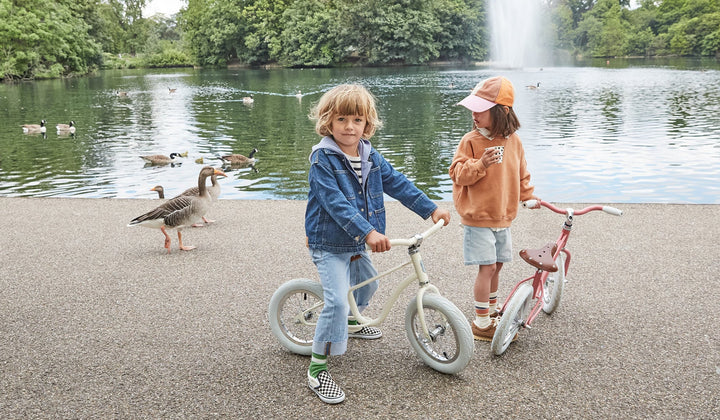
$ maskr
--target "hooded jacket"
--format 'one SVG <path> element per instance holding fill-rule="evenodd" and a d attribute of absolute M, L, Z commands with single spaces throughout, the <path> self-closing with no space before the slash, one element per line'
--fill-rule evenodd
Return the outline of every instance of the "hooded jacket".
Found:
<path fill-rule="evenodd" d="M 386 219 L 386 211 L 384 205 L 384 194 L 388 194 L 424 219 L 429 218 L 438 206 L 401 173 L 397 171 L 373 148 L 368 140 L 361 139 L 358 149 L 361 160 L 362 185 L 344 154 L 331 137 L 326 136 L 312 148 L 310 159 L 308 202 L 305 217 L 305 227 L 309 248 L 338 253 L 347 252 L 360 252 L 365 250 L 365 238 L 373 229 L 385 235 Z"/>

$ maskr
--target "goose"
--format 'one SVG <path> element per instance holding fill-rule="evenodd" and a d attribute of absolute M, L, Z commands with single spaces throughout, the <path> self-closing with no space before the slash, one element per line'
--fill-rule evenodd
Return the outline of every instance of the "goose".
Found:
<path fill-rule="evenodd" d="M 116 95 L 119 97 L 126 97 L 128 96 L 128 92 L 124 91 L 116 91 Z"/>
<path fill-rule="evenodd" d="M 153 155 L 144 155 L 139 157 L 145 161 L 145 162 L 154 165 L 164 165 L 172 163 L 177 163 L 182 155 L 178 153 L 170 153 L 170 156 L 160 155 L 159 154 Z"/>
<path fill-rule="evenodd" d="M 258 149 L 254 148 L 247 157 L 241 154 L 233 154 L 221 156 L 217 157 L 223 161 L 232 165 L 248 165 L 252 164 L 256 162 L 256 158 L 254 158 L 254 154 L 258 152 Z"/>
<path fill-rule="evenodd" d="M 187 246 L 182 243 L 181 231 L 201 219 L 202 215 L 206 214 L 212 204 L 212 199 L 206 184 L 207 178 L 213 175 L 225 175 L 222 171 L 207 165 L 201 169 L 198 178 L 198 196 L 180 195 L 169 200 L 152 210 L 133 219 L 128 225 L 129 227 L 140 226 L 151 228 L 160 229 L 165 237 L 164 247 L 170 252 L 171 239 L 166 229 L 177 229 L 179 249 L 185 251 L 192 250 L 196 246 Z"/>
<path fill-rule="evenodd" d="M 217 179 L 218 175 L 225 176 L 227 175 L 220 171 L 220 173 L 213 173 L 210 177 L 211 181 L 211 185 L 207 189 L 210 196 L 213 202 L 217 201 L 221 191 L 220 185 Z M 192 187 L 187 189 L 180 194 L 182 196 L 199 196 L 199 191 L 198 187 Z M 214 220 L 207 219 L 203 214 L 202 219 L 204 223 L 209 224 L 214 222 Z M 191 226 L 196 227 L 201 227 L 205 225 L 196 223 Z"/>
<path fill-rule="evenodd" d="M 211 180 L 211 185 L 208 189 L 208 191 L 214 203 L 217 200 L 220 194 L 220 185 L 217 181 L 218 174 L 214 173 L 210 176 Z M 199 192 L 198 187 L 192 187 L 187 189 L 179 195 L 192 196 L 198 196 Z M 158 193 L 158 199 L 165 199 L 164 193 L 164 189 L 161 185 L 157 185 L 149 190 L 154 191 Z M 209 224 L 214 222 L 214 220 L 207 219 L 205 215 L 203 215 L 202 218 L 205 223 Z M 197 223 L 192 225 L 194 227 L 201 227 L 205 225 Z M 224 173 L 221 175 L 226 176 Z"/>
<path fill-rule="evenodd" d="M 74 121 L 70 121 L 69 124 L 58 124 L 56 125 L 56 129 L 58 133 L 75 133 L 76 129 Z"/>
<path fill-rule="evenodd" d="M 26 124 L 22 126 L 23 132 L 24 133 L 46 133 L 47 128 L 45 127 L 46 122 L 43 118 L 43 120 L 41 120 L 40 124 Z"/>
<path fill-rule="evenodd" d="M 158 197 L 159 199 L 163 199 L 165 198 L 164 193 L 164 188 L 161 186 L 163 185 L 157 185 L 150 189 L 150 191 L 154 191 L 158 193 Z"/>
<path fill-rule="evenodd" d="M 242 98 L 242 102 L 246 104 L 250 104 L 254 103 L 254 98 L 252 94 L 248 97 L 244 97 Z"/>
<path fill-rule="evenodd" d="M 539 83 L 538 81 L 536 85 L 528 85 L 526 86 L 527 88 L 532 90 L 537 89 L 538 89 L 540 85 L 540 81 Z"/>

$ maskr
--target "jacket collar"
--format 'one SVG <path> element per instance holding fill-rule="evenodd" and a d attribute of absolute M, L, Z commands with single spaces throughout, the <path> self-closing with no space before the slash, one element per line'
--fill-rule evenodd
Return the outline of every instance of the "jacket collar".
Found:
<path fill-rule="evenodd" d="M 361 167 L 362 185 L 365 185 L 370 169 L 372 166 L 369 160 L 369 158 L 372 148 L 371 144 L 368 140 L 361 138 L 358 147 L 358 151 L 361 158 Z M 312 163 L 312 156 L 318 149 L 327 149 L 341 156 L 346 165 L 352 170 L 349 163 L 345 157 L 344 153 L 330 136 L 324 136 L 319 143 L 313 146 L 310 156 L 310 160 Z"/>
<path fill-rule="evenodd" d="M 326 136 L 321 139 L 319 143 L 313 146 L 310 156 L 318 149 L 327 149 L 344 156 L 343 151 L 339 148 L 335 142 L 332 137 Z M 367 140 L 361 138 L 358 147 L 358 151 L 361 158 L 362 162 L 367 162 L 370 154 L 371 148 L 371 143 Z"/>

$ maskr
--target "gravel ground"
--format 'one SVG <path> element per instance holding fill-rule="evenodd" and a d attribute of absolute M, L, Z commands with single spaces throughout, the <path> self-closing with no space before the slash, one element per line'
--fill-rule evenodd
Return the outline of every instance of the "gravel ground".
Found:
<path fill-rule="evenodd" d="M 158 204 L 152 200 L 35 198 L 0 198 L 0 209 L 7 226 L 0 239 L 0 418 L 370 418 L 720 418 L 720 334 L 716 328 L 720 289 L 713 271 L 719 266 L 720 206 L 621 204 L 622 218 L 596 212 L 577 218 L 569 246 L 574 256 L 560 308 L 551 316 L 543 315 L 500 357 L 491 355 L 488 343 L 476 342 L 471 365 L 455 376 L 444 375 L 426 367 L 409 347 L 402 320 L 411 293 L 405 293 L 383 326 L 384 338 L 373 341 L 352 340 L 346 355 L 330 359 L 331 371 L 348 396 L 338 407 L 325 405 L 305 386 L 308 358 L 285 352 L 270 332 L 266 307 L 275 288 L 294 277 L 318 278 L 304 245 L 304 201 L 250 201 L 220 200 L 211 211 L 212 226 L 185 231 L 184 242 L 198 247 L 190 252 L 178 252 L 174 233 L 172 254 L 166 253 L 160 231 L 126 226 L 131 219 Z M 434 284 L 470 318 L 475 268 L 462 265 L 462 233 L 452 203 L 439 203 L 453 213 L 452 223 L 422 245 L 425 266 Z M 563 218 L 545 209 L 521 212 L 513 226 L 514 255 L 523 247 L 536 248 L 557 237 Z M 388 203 L 389 237 L 408 237 L 430 226 L 395 201 Z M 501 300 L 514 282 L 532 274 L 532 269 L 518 257 L 501 272 Z M 379 268 L 388 268 L 406 257 L 401 249 L 373 257 Z M 369 311 L 376 311 L 391 288 L 392 279 L 383 284 Z"/>

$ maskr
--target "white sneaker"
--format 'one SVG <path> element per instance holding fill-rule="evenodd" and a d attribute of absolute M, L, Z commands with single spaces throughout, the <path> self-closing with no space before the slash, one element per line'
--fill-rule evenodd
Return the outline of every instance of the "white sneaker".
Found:
<path fill-rule="evenodd" d="M 343 402 L 345 398 L 345 395 L 343 391 L 335 382 L 328 371 L 324 370 L 318 374 L 317 378 L 313 378 L 308 371 L 308 385 L 311 390 L 313 390 L 322 401 L 329 404 L 337 404 Z"/>

